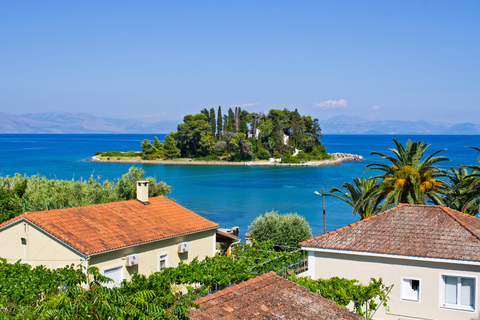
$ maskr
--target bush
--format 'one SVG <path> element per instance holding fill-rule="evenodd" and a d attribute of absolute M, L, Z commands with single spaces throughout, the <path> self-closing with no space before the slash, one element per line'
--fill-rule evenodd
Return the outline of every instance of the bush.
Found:
<path fill-rule="evenodd" d="M 296 157 L 297 159 L 305 161 L 309 161 L 310 160 L 310 156 L 304 152 L 302 151 L 298 153 Z"/>
<path fill-rule="evenodd" d="M 273 155 L 274 158 L 279 159 L 277 158 L 282 158 L 282 155 L 277 151 L 275 151 Z"/>
<path fill-rule="evenodd" d="M 274 245 L 294 247 L 299 247 L 299 243 L 313 237 L 308 223 L 305 218 L 295 213 L 290 213 L 281 215 L 277 212 L 272 211 L 270 212 L 266 212 L 264 216 L 257 217 L 249 227 L 249 231 L 253 239 L 254 239 L 260 243 L 270 240 L 274 241 Z"/>
<path fill-rule="evenodd" d="M 287 158 L 282 158 L 282 163 L 300 163 L 303 162 L 299 159 L 294 157 L 289 157 Z"/>
<path fill-rule="evenodd" d="M 261 148 L 263 149 L 259 149 L 257 153 L 257 157 L 262 160 L 268 160 L 270 157 L 270 152 L 269 154 L 268 150 Z"/>

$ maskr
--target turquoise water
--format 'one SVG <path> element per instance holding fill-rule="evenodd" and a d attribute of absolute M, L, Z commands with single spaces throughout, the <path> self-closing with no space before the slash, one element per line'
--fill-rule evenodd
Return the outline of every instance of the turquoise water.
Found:
<path fill-rule="evenodd" d="M 254 218 L 270 210 L 282 212 L 297 212 L 306 217 L 315 236 L 323 232 L 322 204 L 321 198 L 313 193 L 324 188 L 326 193 L 332 187 L 340 187 L 344 182 L 352 180 L 356 176 L 370 176 L 376 174 L 371 171 L 364 173 L 366 164 L 381 161 L 380 157 L 369 155 L 370 150 L 388 153 L 388 148 L 394 148 L 392 136 L 384 135 L 324 135 L 323 140 L 328 152 L 343 152 L 363 155 L 366 161 L 346 162 L 340 166 L 311 168 L 279 167 L 216 166 L 135 165 L 144 169 L 148 175 L 164 181 L 173 187 L 171 195 L 178 203 L 218 223 L 223 227 L 239 226 L 243 235 Z M 38 174 L 57 179 L 88 179 L 91 175 L 100 180 L 115 180 L 129 170 L 130 164 L 94 163 L 86 161 L 98 151 L 119 151 L 140 150 L 140 142 L 146 138 L 153 140 L 154 135 L 44 135 L 22 134 L 8 135 L 2 134 L 0 138 L 0 175 L 5 176 L 17 173 Z M 480 153 L 464 146 L 473 146 L 480 147 L 480 136 L 395 136 L 402 144 L 409 138 L 415 141 L 422 140 L 432 145 L 429 152 L 447 148 L 442 154 L 452 160 L 444 163 L 440 166 L 446 168 L 470 164 L 478 164 L 477 159 Z M 337 199 L 326 197 L 327 232 L 359 220 L 351 214 L 351 208 Z M 158 135 L 159 139 L 163 139 L 164 135 Z"/>

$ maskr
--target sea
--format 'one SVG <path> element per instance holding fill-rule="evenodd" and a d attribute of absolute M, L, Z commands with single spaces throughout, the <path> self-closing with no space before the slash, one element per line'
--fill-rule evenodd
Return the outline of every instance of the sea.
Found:
<path fill-rule="evenodd" d="M 321 140 L 329 153 L 341 152 L 361 155 L 366 160 L 347 162 L 337 166 L 321 167 L 272 167 L 183 165 L 95 163 L 90 161 L 97 151 L 141 151 L 140 143 L 145 139 L 153 140 L 156 135 L 162 141 L 166 135 L 140 134 L 0 134 L 0 176 L 14 175 L 16 173 L 31 175 L 38 174 L 51 179 L 72 180 L 86 180 L 92 176 L 99 181 L 119 179 L 132 166 L 142 168 L 147 174 L 174 187 L 169 197 L 183 206 L 219 224 L 221 228 L 239 226 L 242 240 L 250 225 L 255 218 L 269 211 L 277 211 L 281 213 L 297 213 L 305 217 L 311 228 L 314 236 L 321 235 L 323 231 L 322 197 L 315 194 L 315 191 L 328 193 L 332 187 L 341 188 L 342 184 L 356 177 L 367 177 L 381 174 L 372 170 L 366 171 L 366 165 L 373 163 L 388 163 L 378 155 L 370 155 L 371 151 L 394 155 L 388 148 L 395 148 L 393 137 L 403 144 L 409 139 L 413 141 L 422 141 L 431 145 L 427 154 L 444 149 L 440 154 L 446 156 L 450 161 L 441 162 L 438 166 L 445 169 L 453 168 L 463 165 L 478 165 L 480 152 L 466 147 L 471 146 L 480 147 L 480 136 L 474 135 L 324 135 Z M 353 215 L 351 207 L 336 198 L 326 196 L 325 200 L 326 228 L 328 232 L 358 221 L 359 217 Z"/>

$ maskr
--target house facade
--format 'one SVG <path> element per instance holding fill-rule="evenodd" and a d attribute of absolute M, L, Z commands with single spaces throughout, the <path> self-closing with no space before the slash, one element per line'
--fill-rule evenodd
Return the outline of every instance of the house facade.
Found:
<path fill-rule="evenodd" d="M 382 278 L 387 286 L 393 285 L 389 296 L 388 307 L 379 309 L 373 319 L 479 319 L 479 300 L 478 284 L 480 273 L 480 219 L 465 214 L 443 206 L 399 205 L 399 206 L 345 227 L 301 243 L 302 249 L 309 251 L 309 276 L 314 279 L 331 277 L 335 276 L 358 280 L 365 284 L 372 278 Z"/>
<path fill-rule="evenodd" d="M 144 182 L 138 186 L 137 199 L 103 204 L 30 213 L 25 213 L 0 225 L 0 257 L 5 258 L 10 264 L 20 260 L 33 266 L 43 265 L 49 268 L 56 268 L 71 264 L 98 267 L 101 273 L 113 279 L 113 285 L 120 283 L 124 279 L 129 280 L 134 272 L 148 275 L 167 267 L 176 267 L 180 261 L 188 263 L 196 257 L 200 259 L 215 255 L 217 236 L 221 242 L 232 242 L 239 238 L 217 231 L 219 225 L 195 213 L 164 197 L 156 197 L 148 199 L 148 185 Z"/>

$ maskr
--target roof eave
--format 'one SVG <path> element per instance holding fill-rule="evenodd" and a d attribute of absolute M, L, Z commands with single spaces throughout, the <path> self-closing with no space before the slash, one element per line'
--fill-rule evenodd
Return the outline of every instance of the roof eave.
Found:
<path fill-rule="evenodd" d="M 23 222 L 27 223 L 32 226 L 36 228 L 42 232 L 58 241 L 81 256 L 83 257 L 81 258 L 87 259 L 88 255 L 80 251 L 54 235 L 39 226 L 26 218 L 27 217 L 22 217 L 18 219 L 1 227 L 0 226 L 0 231 L 9 226 L 15 225 L 15 224 Z"/>
<path fill-rule="evenodd" d="M 193 234 L 206 231 L 214 230 L 218 229 L 218 224 L 217 226 L 205 229 L 180 234 L 172 236 L 159 239 L 151 240 L 152 241 L 143 242 L 126 246 L 116 248 L 102 251 L 100 251 L 89 254 L 89 257 L 95 256 L 106 253 L 109 253 L 120 250 L 130 248 L 147 244 L 165 240 L 174 238 Z"/>
<path fill-rule="evenodd" d="M 411 256 L 391 254 L 380 253 L 360 251 L 334 249 L 314 247 L 305 246 L 301 246 L 302 250 L 317 252 L 321 252 L 341 254 L 363 256 L 398 259 L 405 260 L 430 262 L 443 263 L 465 265 L 469 265 L 480 266 L 480 261 L 468 260 L 461 260 L 440 258 L 428 257 Z"/>

